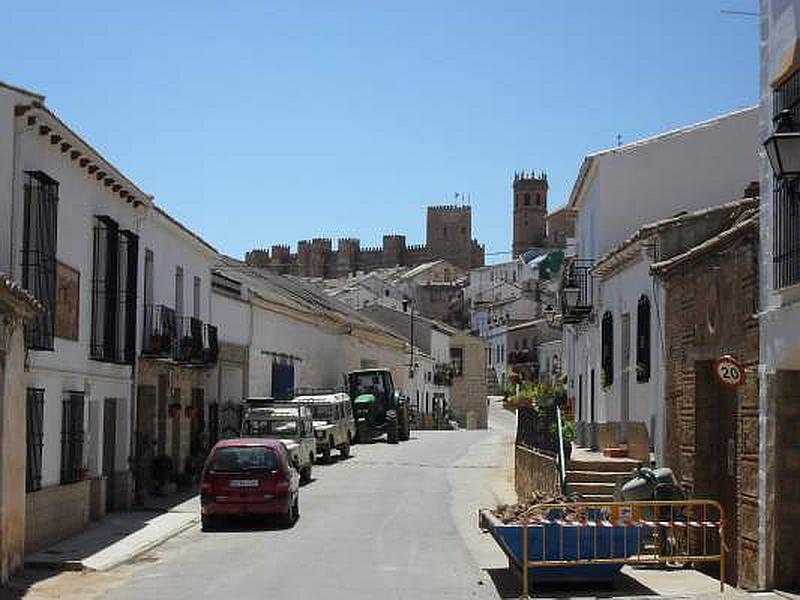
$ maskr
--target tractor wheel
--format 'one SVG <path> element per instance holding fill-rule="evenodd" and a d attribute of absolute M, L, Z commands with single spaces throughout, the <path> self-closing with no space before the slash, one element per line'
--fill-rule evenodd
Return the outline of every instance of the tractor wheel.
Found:
<path fill-rule="evenodd" d="M 390 444 L 398 444 L 398 428 L 395 422 L 389 430 L 387 434 L 387 442 Z"/>
<path fill-rule="evenodd" d="M 322 452 L 322 456 L 321 461 L 324 465 L 330 463 L 331 459 L 331 448 L 330 444 L 326 445 Z"/>
<path fill-rule="evenodd" d="M 339 458 L 342 459 L 349 457 L 350 453 L 350 444 L 346 442 L 340 446 L 339 447 Z"/>

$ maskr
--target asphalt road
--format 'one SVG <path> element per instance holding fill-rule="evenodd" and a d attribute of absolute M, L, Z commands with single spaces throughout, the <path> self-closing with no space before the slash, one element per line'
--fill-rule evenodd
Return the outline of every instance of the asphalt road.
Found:
<path fill-rule="evenodd" d="M 294 528 L 285 531 L 267 523 L 234 522 L 216 532 L 202 532 L 195 527 L 134 562 L 117 569 L 100 594 L 105 598 L 268 598 L 283 599 L 323 597 L 327 600 L 391 598 L 497 598 L 497 592 L 485 568 L 504 565 L 502 554 L 476 529 L 475 508 L 493 503 L 507 483 L 513 415 L 494 408 L 491 431 L 415 432 L 411 440 L 394 446 L 383 443 L 355 446 L 351 459 L 314 468 L 314 480 L 301 489 L 301 518 Z"/>

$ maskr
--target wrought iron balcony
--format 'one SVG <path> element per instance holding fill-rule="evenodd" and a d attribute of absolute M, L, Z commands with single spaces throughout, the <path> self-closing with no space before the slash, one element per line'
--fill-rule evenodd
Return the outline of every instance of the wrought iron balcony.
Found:
<path fill-rule="evenodd" d="M 199 319 L 192 317 L 180 317 L 177 322 L 178 324 L 178 334 L 176 342 L 174 359 L 178 362 L 187 363 L 203 363 L 203 322 Z"/>
<path fill-rule="evenodd" d="M 538 363 L 537 351 L 530 349 L 523 349 L 521 350 L 513 351 L 508 354 L 508 364 L 512 365 L 523 364 L 529 364 Z"/>
<path fill-rule="evenodd" d="M 174 352 L 177 333 L 177 320 L 174 309 L 161 305 L 144 305 L 144 318 L 142 356 L 151 357 L 171 358 Z"/>
<path fill-rule="evenodd" d="M 217 326 L 206 324 L 204 327 L 203 354 L 203 362 L 209 365 L 217 363 L 219 350 L 218 343 L 218 330 Z"/>
<path fill-rule="evenodd" d="M 562 322 L 566 324 L 576 324 L 588 318 L 592 311 L 593 278 L 591 272 L 593 261 L 585 259 L 574 259 L 567 267 L 564 272 L 559 295 L 561 304 Z"/>
<path fill-rule="evenodd" d="M 433 377 L 433 381 L 434 385 L 445 386 L 451 386 L 453 379 L 453 369 L 452 365 L 443 363 L 437 363 L 434 368 Z"/>

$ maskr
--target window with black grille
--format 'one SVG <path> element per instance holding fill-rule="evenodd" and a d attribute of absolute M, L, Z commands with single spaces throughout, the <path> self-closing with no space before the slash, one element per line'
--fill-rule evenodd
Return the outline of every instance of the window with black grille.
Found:
<path fill-rule="evenodd" d="M 26 393 L 26 416 L 27 428 L 26 445 L 27 449 L 26 472 L 26 492 L 32 492 L 41 489 L 42 469 L 44 398 L 44 389 L 34 388 L 27 388 Z"/>
<path fill-rule="evenodd" d="M 800 216 L 798 212 L 800 205 L 800 187 L 796 178 L 775 179 L 773 188 L 774 214 L 773 256 L 774 288 L 788 287 L 800 281 Z M 774 90 L 773 97 L 773 118 L 785 110 L 791 111 L 794 124 L 800 124 L 800 71 L 797 71 Z"/>
<path fill-rule="evenodd" d="M 613 318 L 610 312 L 605 312 L 602 318 L 601 329 L 601 386 L 606 387 L 613 385 L 614 369 L 614 362 L 613 349 L 614 345 L 613 334 Z"/>
<path fill-rule="evenodd" d="M 638 301 L 637 314 L 636 363 L 636 378 L 637 382 L 642 383 L 649 381 L 651 371 L 650 332 L 650 300 L 646 295 L 642 295 Z"/>
<path fill-rule="evenodd" d="M 56 274 L 58 183 L 41 171 L 26 171 L 24 181 L 24 214 L 22 260 L 22 283 L 39 301 L 45 309 L 41 315 L 29 320 L 26 326 L 26 344 L 29 349 L 38 350 L 54 350 L 53 344 L 56 302 Z"/>
<path fill-rule="evenodd" d="M 66 392 L 62 405 L 61 472 L 61 484 L 73 483 L 82 479 L 83 473 L 84 417 L 84 392 Z"/>
<path fill-rule="evenodd" d="M 129 231 L 120 230 L 117 222 L 106 216 L 96 216 L 94 222 L 93 245 L 92 300 L 92 321 L 90 355 L 92 359 L 105 362 L 133 363 L 135 356 L 136 305 L 136 288 L 138 257 L 138 236 Z"/>

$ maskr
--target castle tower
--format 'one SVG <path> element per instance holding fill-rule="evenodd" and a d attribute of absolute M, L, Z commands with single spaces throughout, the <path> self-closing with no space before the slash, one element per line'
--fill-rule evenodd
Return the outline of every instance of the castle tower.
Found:
<path fill-rule="evenodd" d="M 466 270 L 470 269 L 472 264 L 471 207 L 450 205 L 448 206 L 430 206 L 427 210 L 427 230 L 426 234 L 428 255 L 429 260 L 443 259 L 460 268 Z"/>
<path fill-rule="evenodd" d="M 329 262 L 331 254 L 332 246 L 331 240 L 327 238 L 315 238 L 311 240 L 310 265 L 310 276 L 322 278 L 327 276 L 329 268 Z"/>
<path fill-rule="evenodd" d="M 338 240 L 336 256 L 336 277 L 343 277 L 358 271 L 360 251 L 360 240 L 353 238 L 343 238 Z"/>
<path fill-rule="evenodd" d="M 383 235 L 383 256 L 384 266 L 390 267 L 398 265 L 405 265 L 406 239 L 404 235 Z"/>
<path fill-rule="evenodd" d="M 289 246 L 287 245 L 273 245 L 271 248 L 271 257 L 270 266 L 272 271 L 279 274 L 286 274 L 290 272 L 290 259 L 291 261 Z"/>
<path fill-rule="evenodd" d="M 546 245 L 547 200 L 548 185 L 546 173 L 542 172 L 538 178 L 533 172 L 527 173 L 523 172 L 514 174 L 513 189 L 513 235 L 512 254 L 514 259 L 530 248 L 540 248 Z"/>
<path fill-rule="evenodd" d="M 307 240 L 299 240 L 297 246 L 297 275 L 303 277 L 307 277 L 311 276 L 311 243 Z"/>

